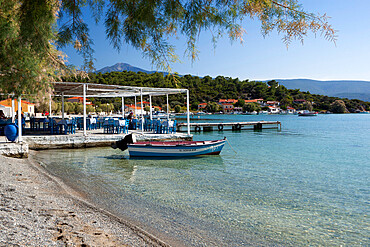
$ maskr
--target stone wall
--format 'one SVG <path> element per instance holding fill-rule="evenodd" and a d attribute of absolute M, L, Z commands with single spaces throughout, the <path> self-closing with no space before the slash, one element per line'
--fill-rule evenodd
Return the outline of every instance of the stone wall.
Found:
<path fill-rule="evenodd" d="M 0 143 L 0 154 L 3 155 L 11 157 L 22 158 L 26 158 L 28 157 L 29 145 L 26 143 Z"/>

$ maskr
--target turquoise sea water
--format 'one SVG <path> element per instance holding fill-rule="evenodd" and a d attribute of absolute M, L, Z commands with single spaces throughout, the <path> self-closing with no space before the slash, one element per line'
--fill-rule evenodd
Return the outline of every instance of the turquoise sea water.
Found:
<path fill-rule="evenodd" d="M 75 188 L 83 192 L 90 201 L 120 217 L 130 221 L 175 246 L 246 246 L 253 245 L 276 246 L 370 246 L 370 240 L 370 180 L 370 115 L 353 114 L 337 115 L 333 114 L 314 117 L 282 116 L 266 116 L 225 115 L 203 116 L 196 121 L 236 121 L 277 120 L 282 122 L 282 130 L 208 132 L 193 135 L 195 140 L 209 140 L 227 137 L 233 149 L 226 144 L 220 156 L 212 156 L 183 159 L 130 159 L 127 152 L 106 148 L 52 150 L 39 152 L 37 157 L 51 173 L 61 178 Z"/>

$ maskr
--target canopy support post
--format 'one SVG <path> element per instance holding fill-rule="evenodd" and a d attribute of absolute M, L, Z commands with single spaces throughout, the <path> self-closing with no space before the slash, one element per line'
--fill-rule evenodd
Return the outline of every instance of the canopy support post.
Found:
<path fill-rule="evenodd" d="M 187 130 L 189 136 L 190 134 L 190 119 L 189 104 L 189 89 L 187 89 Z"/>
<path fill-rule="evenodd" d="M 19 96 L 18 99 L 18 143 L 21 143 L 22 141 L 22 116 L 21 112 L 22 114 L 21 103 L 21 96 Z"/>
<path fill-rule="evenodd" d="M 152 100 L 151 95 L 149 95 L 150 107 L 150 120 L 152 120 Z"/>
<path fill-rule="evenodd" d="M 143 129 L 144 125 L 144 121 L 143 106 L 143 101 L 142 92 L 142 88 L 140 88 L 141 105 L 141 130 L 143 131 L 141 131 L 143 135 L 144 130 Z"/>
<path fill-rule="evenodd" d="M 166 100 L 167 104 L 167 120 L 169 120 L 169 107 L 168 94 L 166 94 L 166 98 L 167 102 Z"/>
<path fill-rule="evenodd" d="M 124 97 L 121 98 L 122 108 L 122 116 L 124 119 L 125 115 L 124 109 L 125 111 L 124 102 Z"/>
<path fill-rule="evenodd" d="M 84 128 L 83 135 L 85 136 L 87 135 L 86 126 L 86 85 L 84 82 L 83 87 L 83 130 Z"/>
<path fill-rule="evenodd" d="M 62 121 L 64 122 L 65 107 L 64 100 L 64 92 L 62 92 L 62 97 L 61 95 L 62 99 Z"/>
<path fill-rule="evenodd" d="M 136 107 L 137 103 L 136 94 L 134 97 L 134 102 L 135 100 L 134 104 L 135 102 L 134 109 L 134 114 L 137 118 Z"/>
<path fill-rule="evenodd" d="M 12 123 L 15 123 L 15 102 L 13 97 L 11 103 L 12 104 L 11 115 L 12 119 Z"/>
<path fill-rule="evenodd" d="M 52 98 L 50 93 L 49 98 L 49 115 L 51 118 L 52 108 Z"/>

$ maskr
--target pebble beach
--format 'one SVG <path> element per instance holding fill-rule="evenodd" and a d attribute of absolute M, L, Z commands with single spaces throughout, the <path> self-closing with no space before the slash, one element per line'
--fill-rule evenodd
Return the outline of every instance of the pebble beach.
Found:
<path fill-rule="evenodd" d="M 82 195 L 70 188 L 57 178 L 50 175 L 37 163 L 32 159 L 32 155 L 38 155 L 33 151 L 28 159 L 11 158 L 0 155 L 0 246 L 166 246 L 166 244 L 128 222 L 123 221 L 85 201 Z"/>

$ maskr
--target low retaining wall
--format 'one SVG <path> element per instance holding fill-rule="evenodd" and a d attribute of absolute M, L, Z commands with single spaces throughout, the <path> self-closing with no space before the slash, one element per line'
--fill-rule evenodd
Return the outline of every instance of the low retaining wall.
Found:
<path fill-rule="evenodd" d="M 29 146 L 30 149 L 37 150 L 49 149 L 68 148 L 78 148 L 97 147 L 110 146 L 112 142 L 114 142 L 122 139 L 126 135 L 106 135 L 100 134 L 98 135 L 89 135 L 85 136 L 81 135 L 68 135 L 46 136 L 24 136 L 23 139 Z M 156 140 L 192 140 L 192 136 L 181 134 L 136 134 L 137 141 Z"/>
<path fill-rule="evenodd" d="M 22 158 L 28 158 L 29 146 L 27 143 L 0 143 L 0 154 L 3 155 L 11 157 Z"/>

